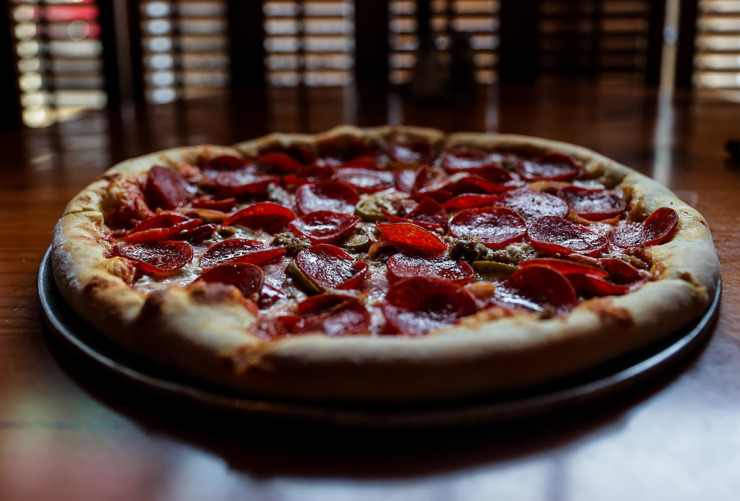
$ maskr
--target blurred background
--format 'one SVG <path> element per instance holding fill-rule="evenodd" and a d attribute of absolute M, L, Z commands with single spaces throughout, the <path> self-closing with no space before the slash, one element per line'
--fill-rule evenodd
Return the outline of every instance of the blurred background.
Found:
<path fill-rule="evenodd" d="M 377 88 L 426 102 L 454 99 L 501 82 L 570 78 L 653 86 L 666 91 L 678 86 L 714 92 L 722 99 L 740 101 L 740 0 L 172 0 L 0 0 L 3 11 L 1 71 L 2 110 L 0 125 L 5 129 L 45 127 L 75 117 L 83 110 L 125 106 L 131 103 L 166 103 L 202 98 L 245 89 L 264 88 L 274 106 L 290 106 L 291 88 L 319 92 L 321 88 Z"/>

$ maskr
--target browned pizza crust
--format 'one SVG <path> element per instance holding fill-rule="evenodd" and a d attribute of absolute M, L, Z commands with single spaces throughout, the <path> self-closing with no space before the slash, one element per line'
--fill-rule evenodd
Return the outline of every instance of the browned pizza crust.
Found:
<path fill-rule="evenodd" d="M 708 227 L 701 215 L 655 181 L 587 149 L 573 145 L 522 136 L 463 133 L 445 137 L 441 132 L 424 128 L 388 127 L 365 129 L 344 126 L 320 135 L 274 134 L 229 148 L 208 146 L 174 149 L 122 162 L 71 200 L 54 233 L 52 260 L 56 282 L 69 304 L 104 336 L 140 356 L 167 367 L 249 394 L 284 399 L 368 402 L 421 401 L 456 398 L 527 387 L 591 368 L 658 340 L 689 324 L 705 311 L 719 284 L 719 267 Z M 670 242 L 647 249 L 654 280 L 634 292 L 619 297 L 597 298 L 582 302 L 570 314 L 546 320 L 530 313 L 489 319 L 483 313 L 465 319 L 460 325 L 421 337 L 367 336 L 330 337 L 316 333 L 266 342 L 247 332 L 255 319 L 235 287 L 201 284 L 169 288 L 146 294 L 132 289 L 133 271 L 125 258 L 111 257 L 102 215 L 116 174 L 144 174 L 155 164 L 176 167 L 179 163 L 195 162 L 200 155 L 229 154 L 252 157 L 276 145 L 308 144 L 335 137 L 358 137 L 377 142 L 414 137 L 439 147 L 467 147 L 531 153 L 558 151 L 572 155 L 584 165 L 587 175 L 630 197 L 630 213 L 642 219 L 659 207 L 675 208 L 680 218 L 677 232 Z"/>

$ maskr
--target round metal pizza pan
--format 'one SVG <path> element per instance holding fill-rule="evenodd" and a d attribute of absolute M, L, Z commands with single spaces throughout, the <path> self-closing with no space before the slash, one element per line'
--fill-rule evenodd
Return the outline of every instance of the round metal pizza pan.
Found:
<path fill-rule="evenodd" d="M 345 405 L 267 400 L 212 387 L 172 371 L 168 371 L 119 349 L 82 320 L 65 302 L 54 281 L 49 248 L 41 263 L 37 282 L 39 297 L 46 322 L 52 333 L 68 348 L 94 365 L 97 370 L 101 370 L 143 391 L 202 408 L 256 417 L 277 418 L 347 427 L 368 428 L 414 428 L 499 423 L 538 416 L 616 394 L 652 377 L 681 361 L 699 346 L 712 330 L 719 309 L 721 283 L 709 308 L 701 318 L 662 342 L 600 368 L 548 386 L 527 391 L 459 401 L 417 405 Z"/>

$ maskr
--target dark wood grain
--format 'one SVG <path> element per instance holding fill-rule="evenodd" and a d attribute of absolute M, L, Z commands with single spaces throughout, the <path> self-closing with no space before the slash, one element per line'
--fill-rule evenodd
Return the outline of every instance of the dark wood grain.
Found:
<path fill-rule="evenodd" d="M 227 95 L 211 99 L 147 108 L 129 108 L 89 115 L 46 129 L 0 134 L 0 461 L 0 499 L 366 499 L 369 492 L 388 499 L 492 499 L 497 496 L 519 499 L 604 499 L 675 499 L 699 496 L 706 499 L 733 499 L 740 488 L 737 466 L 740 462 L 740 257 L 740 166 L 731 163 L 723 147 L 727 139 L 740 137 L 740 104 L 688 92 L 664 99 L 651 89 L 578 83 L 544 82 L 482 90 L 468 100 L 436 104 L 410 102 L 374 91 L 367 93 L 346 89 L 277 89 Z M 52 228 L 70 197 L 117 161 L 168 147 L 202 143 L 230 143 L 277 130 L 317 132 L 344 122 L 373 125 L 389 122 L 433 126 L 448 130 L 493 130 L 535 135 L 585 145 L 664 182 L 707 216 L 722 263 L 724 290 L 719 318 L 710 342 L 687 363 L 637 391 L 569 414 L 508 426 L 411 433 L 358 433 L 277 422 L 237 420 L 172 406 L 106 378 L 58 346 L 46 332 L 34 285 L 39 263 L 51 239 Z"/>

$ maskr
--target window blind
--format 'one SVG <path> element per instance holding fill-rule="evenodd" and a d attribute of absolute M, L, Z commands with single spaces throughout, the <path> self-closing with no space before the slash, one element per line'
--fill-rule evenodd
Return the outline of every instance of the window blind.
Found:
<path fill-rule="evenodd" d="M 496 78 L 497 56 L 500 0 L 431 0 L 431 10 L 430 29 L 435 39 L 435 43 L 443 58 L 448 57 L 453 33 L 461 34 L 468 42 L 473 52 L 476 81 L 480 83 L 492 83 Z M 403 84 L 410 80 L 413 68 L 416 63 L 416 52 L 419 46 L 419 30 L 416 19 L 416 0 L 391 0 L 389 4 L 390 40 L 390 82 L 396 84 Z"/>
<path fill-rule="evenodd" d="M 106 103 L 102 65 L 102 48 L 98 18 L 98 6 L 94 0 L 13 0 L 10 5 L 10 14 L 14 27 L 14 36 L 23 123 L 32 127 L 47 126 L 55 121 L 72 116 L 78 111 L 85 108 L 103 108 Z"/>
<path fill-rule="evenodd" d="M 198 0 L 152 1 L 140 1 L 140 13 L 143 74 L 145 95 L 149 101 L 157 103 L 169 102 L 179 98 L 193 98 L 209 94 L 227 87 L 229 79 L 229 68 L 226 0 Z"/>
<path fill-rule="evenodd" d="M 595 0 L 579 2 L 564 0 L 544 0 L 539 3 L 537 66 L 540 72 L 551 73 L 592 73 L 601 76 L 641 80 L 646 70 L 649 33 L 650 3 L 646 0 Z"/>
<path fill-rule="evenodd" d="M 350 0 L 307 0 L 299 1 L 277 0 L 268 0 L 263 3 L 265 38 L 264 44 L 265 52 L 266 78 L 269 84 L 279 86 L 290 86 L 301 84 L 320 86 L 331 85 L 343 85 L 352 81 L 354 41 L 354 2 Z"/>
<path fill-rule="evenodd" d="M 735 95 L 740 99 L 740 0 L 700 0 L 698 5 L 697 30 L 695 45 L 693 80 L 694 85 L 699 88 L 715 89 L 727 91 L 735 91 Z"/>

